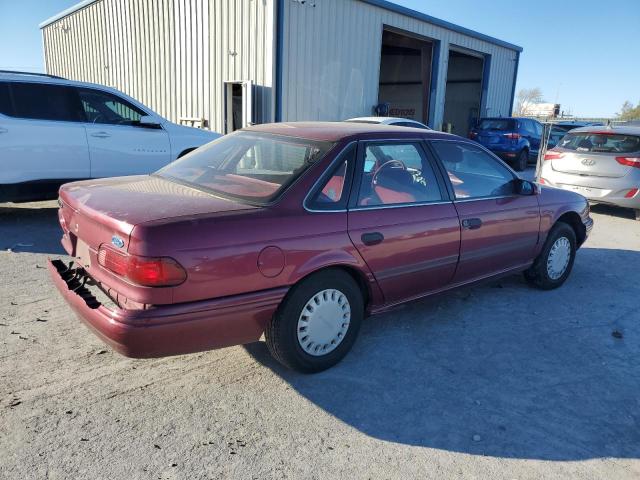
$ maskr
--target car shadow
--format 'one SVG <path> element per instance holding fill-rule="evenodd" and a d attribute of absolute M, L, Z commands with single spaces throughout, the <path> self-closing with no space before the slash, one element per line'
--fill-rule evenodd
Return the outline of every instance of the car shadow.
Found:
<path fill-rule="evenodd" d="M 617 280 L 637 278 L 640 252 L 585 248 L 580 251 L 571 277 L 563 287 L 549 292 L 532 289 L 517 275 L 487 285 L 461 290 L 410 304 L 385 314 L 366 319 L 353 351 L 336 367 L 316 375 L 302 375 L 287 370 L 271 358 L 263 342 L 245 346 L 248 353 L 291 385 L 297 392 L 329 414 L 369 436 L 386 441 L 493 457 L 553 460 L 577 460 L 593 458 L 640 458 L 640 308 L 640 285 L 636 280 L 623 285 Z"/>
<path fill-rule="evenodd" d="M 635 220 L 635 213 L 633 209 L 619 207 L 610 205 L 600 204 L 595 204 L 590 206 L 591 212 L 615 217 L 628 219 Z"/>
<path fill-rule="evenodd" d="M 60 243 L 62 232 L 58 222 L 57 205 L 55 201 L 36 202 L 21 204 L 14 204 L 8 203 L 0 204 L 0 249 L 13 251 L 17 253 L 24 252 L 50 254 L 66 254 Z"/>

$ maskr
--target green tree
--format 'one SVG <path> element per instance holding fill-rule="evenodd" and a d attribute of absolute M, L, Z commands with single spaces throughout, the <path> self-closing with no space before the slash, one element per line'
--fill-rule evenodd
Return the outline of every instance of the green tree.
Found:
<path fill-rule="evenodd" d="M 617 115 L 621 120 L 640 120 L 640 101 L 636 107 L 629 101 L 625 101 L 620 111 Z"/>

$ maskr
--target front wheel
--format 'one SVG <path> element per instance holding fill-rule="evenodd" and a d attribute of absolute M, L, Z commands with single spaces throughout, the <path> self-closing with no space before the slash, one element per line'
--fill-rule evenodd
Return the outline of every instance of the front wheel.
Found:
<path fill-rule="evenodd" d="M 322 371 L 336 365 L 349 351 L 355 342 L 364 314 L 364 304 L 362 292 L 350 275 L 345 272 L 337 270 L 328 270 L 310 276 L 293 287 L 266 328 L 265 333 L 267 347 L 274 358 L 287 367 L 303 373 L 313 373 Z"/>
<path fill-rule="evenodd" d="M 524 272 L 526 280 L 531 284 L 543 290 L 548 290 L 557 288 L 565 282 L 571 272 L 577 250 L 576 243 L 576 236 L 574 231 L 567 223 L 559 222 L 551 228 L 543 249 L 531 268 Z"/>

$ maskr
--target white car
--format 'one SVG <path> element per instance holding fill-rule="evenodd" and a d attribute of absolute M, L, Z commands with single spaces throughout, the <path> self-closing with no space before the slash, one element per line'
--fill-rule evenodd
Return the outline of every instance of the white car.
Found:
<path fill-rule="evenodd" d="M 359 117 L 354 119 L 345 120 L 346 122 L 361 123 L 376 124 L 380 124 L 396 126 L 417 128 L 427 130 L 433 130 L 425 124 L 409 119 L 393 117 Z"/>
<path fill-rule="evenodd" d="M 72 81 L 49 75 L 0 71 L 0 202 L 41 200 L 55 198 L 60 185 L 73 180 L 152 173 L 183 155 L 221 136 L 213 132 L 174 124 L 128 96 L 112 88 L 94 84 Z"/>

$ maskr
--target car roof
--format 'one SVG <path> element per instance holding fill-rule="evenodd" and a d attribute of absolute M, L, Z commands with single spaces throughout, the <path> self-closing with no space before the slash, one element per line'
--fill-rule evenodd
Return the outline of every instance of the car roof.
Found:
<path fill-rule="evenodd" d="M 86 82 L 71 80 L 61 77 L 44 73 L 32 72 L 20 72 L 0 70 L 0 81 L 15 81 L 39 83 L 84 87 L 91 87 L 114 92 L 121 93 L 111 87 L 104 85 Z"/>
<path fill-rule="evenodd" d="M 358 117 L 350 119 L 344 121 L 349 122 L 372 122 L 384 124 L 392 122 L 405 122 L 422 123 L 411 119 L 402 118 L 398 117 Z"/>
<path fill-rule="evenodd" d="M 571 133 L 594 133 L 611 134 L 634 135 L 640 135 L 640 126 L 624 125 L 619 126 L 588 126 L 575 129 L 571 130 Z"/>
<path fill-rule="evenodd" d="M 380 124 L 349 122 L 287 122 L 283 123 L 276 123 L 255 125 L 242 130 L 290 136 L 312 140 L 333 142 L 348 138 L 366 135 L 372 138 L 387 138 L 415 136 L 430 138 L 464 139 L 448 133 L 418 129 L 411 127 L 403 127 Z"/>

